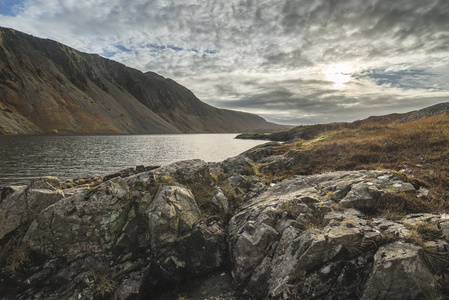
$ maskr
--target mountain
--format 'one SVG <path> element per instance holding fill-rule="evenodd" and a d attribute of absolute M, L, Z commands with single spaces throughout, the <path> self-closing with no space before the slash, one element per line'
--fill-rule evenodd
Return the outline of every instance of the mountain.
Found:
<path fill-rule="evenodd" d="M 191 133 L 214 132 L 241 132 L 249 129 L 280 130 L 282 126 L 267 122 L 258 115 L 215 108 L 202 102 L 188 89 L 171 80 L 151 72 L 144 73 L 114 61 L 92 54 L 83 53 L 52 40 L 38 38 L 10 29 L 0 27 L 0 133 L 6 134 L 77 133 L 89 134 L 112 133 Z"/>

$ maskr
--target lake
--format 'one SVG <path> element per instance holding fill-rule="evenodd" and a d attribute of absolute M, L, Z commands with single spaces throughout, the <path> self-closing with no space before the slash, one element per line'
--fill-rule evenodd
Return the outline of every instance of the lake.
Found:
<path fill-rule="evenodd" d="M 198 158 L 208 162 L 217 162 L 239 154 L 266 141 L 245 140 L 233 139 L 237 134 L 185 134 L 183 135 L 139 135 L 81 136 L 0 136 L 0 188 L 7 185 L 26 184 L 38 177 L 51 175 L 63 180 L 108 174 L 122 169 L 139 165 L 165 165 L 178 161 Z"/>

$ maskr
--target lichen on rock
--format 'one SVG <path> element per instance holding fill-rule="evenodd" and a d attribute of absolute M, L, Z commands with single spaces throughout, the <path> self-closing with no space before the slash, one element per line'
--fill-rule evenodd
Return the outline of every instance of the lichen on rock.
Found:
<path fill-rule="evenodd" d="M 96 298 L 129 299 L 149 297 L 158 299 L 159 295 L 174 295 L 180 291 L 170 287 L 212 274 L 222 273 L 234 280 L 225 290 L 228 298 L 287 299 L 403 299 L 423 297 L 429 288 L 435 290 L 443 288 L 448 264 L 448 217 L 444 214 L 402 212 L 394 217 L 391 213 L 385 213 L 386 200 L 413 201 L 418 195 L 416 189 L 387 171 L 339 171 L 307 176 L 295 176 L 270 184 L 256 174 L 246 173 L 245 168 L 253 165 L 248 158 L 236 158 L 221 164 L 208 164 L 199 160 L 186 161 L 122 177 L 115 177 L 89 189 L 84 186 L 66 189 L 53 179 L 42 179 L 27 187 L 9 187 L 2 190 L 2 236 L 0 244 L 3 248 L 1 280 L 9 284 L 0 288 L 1 293 L 24 299 Z"/>

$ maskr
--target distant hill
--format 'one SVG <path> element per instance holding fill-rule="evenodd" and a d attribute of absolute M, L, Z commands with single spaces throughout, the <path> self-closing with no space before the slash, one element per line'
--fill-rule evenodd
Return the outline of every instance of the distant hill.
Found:
<path fill-rule="evenodd" d="M 38 38 L 10 29 L 0 28 L 0 134 L 81 133 L 86 134 L 115 133 L 191 133 L 214 132 L 240 132 L 256 128 L 268 131 L 281 130 L 283 126 L 267 122 L 257 115 L 215 108 L 202 102 L 189 90 L 173 81 L 151 72 L 145 73 L 94 54 L 86 54 L 52 40 Z"/>
<path fill-rule="evenodd" d="M 449 109 L 449 102 L 445 102 L 447 103 L 441 103 L 416 111 L 412 112 L 408 114 L 402 118 L 396 121 L 396 123 L 404 123 L 421 119 L 429 116 L 441 114 L 442 113 Z"/>
<path fill-rule="evenodd" d="M 438 104 L 416 111 L 400 114 L 396 113 L 382 116 L 372 116 L 363 120 L 359 120 L 349 123 L 345 122 L 325 124 L 307 125 L 299 126 L 276 132 L 264 134 L 258 133 L 244 133 L 236 137 L 238 138 L 243 139 L 256 139 L 278 141 L 286 141 L 298 139 L 309 140 L 315 138 L 326 131 L 345 129 L 355 129 L 364 126 L 377 125 L 398 124 L 410 122 L 418 120 L 443 113 L 449 109 L 449 102 Z"/>
<path fill-rule="evenodd" d="M 327 124 L 305 125 L 297 126 L 289 129 L 276 132 L 262 134 L 258 133 L 244 133 L 237 136 L 240 139 L 253 139 L 277 141 L 288 141 L 298 139 L 308 140 L 313 139 L 325 131 L 344 129 L 354 129 L 364 125 L 387 124 L 395 122 L 403 118 L 410 113 L 405 114 L 391 114 L 383 116 L 372 116 L 363 120 L 358 120 L 350 123 L 346 122 L 331 123 Z"/>

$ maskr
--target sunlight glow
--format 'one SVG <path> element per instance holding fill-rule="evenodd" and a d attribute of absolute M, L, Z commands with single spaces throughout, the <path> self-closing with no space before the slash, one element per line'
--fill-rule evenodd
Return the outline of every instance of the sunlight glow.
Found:
<path fill-rule="evenodd" d="M 351 75 L 354 71 L 354 69 L 351 65 L 345 64 L 336 64 L 328 67 L 322 72 L 325 76 L 327 80 L 333 82 L 333 86 L 335 89 L 339 89 L 341 90 L 346 88 L 346 83 L 348 83 L 351 79 Z"/>

